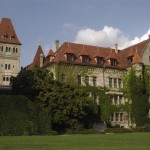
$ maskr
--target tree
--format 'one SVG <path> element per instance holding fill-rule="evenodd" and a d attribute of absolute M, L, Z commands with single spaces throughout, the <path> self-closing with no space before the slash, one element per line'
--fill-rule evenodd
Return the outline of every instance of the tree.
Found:
<path fill-rule="evenodd" d="M 69 85 L 68 84 L 53 80 L 53 78 L 52 74 L 47 71 L 49 70 L 38 68 L 36 68 L 32 70 L 26 70 L 24 69 L 19 73 L 17 77 L 12 78 L 11 82 L 13 89 L 14 92 L 25 95 L 31 98 L 31 100 L 37 103 L 43 109 L 49 113 L 52 123 L 53 128 L 57 130 L 63 130 L 67 128 L 76 128 L 81 124 L 87 127 L 95 121 L 94 117 L 92 117 L 92 115 L 96 115 L 95 109 L 96 103 L 89 97 L 89 93 L 88 93 L 81 87 L 77 87 Z"/>

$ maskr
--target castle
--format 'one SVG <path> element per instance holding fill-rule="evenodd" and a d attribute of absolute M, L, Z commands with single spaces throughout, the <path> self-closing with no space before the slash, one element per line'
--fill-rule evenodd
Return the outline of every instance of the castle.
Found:
<path fill-rule="evenodd" d="M 118 49 L 118 45 L 115 43 L 115 48 L 109 48 L 79 44 L 75 43 L 65 42 L 59 47 L 59 40 L 56 40 L 56 53 L 51 48 L 46 57 L 40 44 L 38 48 L 32 63 L 27 66 L 26 69 L 31 69 L 37 66 L 47 69 L 54 74 L 54 78 L 62 82 L 66 82 L 72 84 L 83 85 L 87 86 L 89 85 L 97 87 L 105 87 L 110 90 L 106 93 L 110 96 L 110 102 L 114 105 L 118 106 L 124 104 L 128 101 L 123 95 L 121 90 L 123 87 L 123 76 L 132 66 L 137 69 L 137 73 L 140 77 L 142 74 L 142 67 L 144 66 L 148 68 L 150 67 L 150 37 L 146 40 L 141 42 L 121 50 Z M 10 76 L 16 76 L 19 70 L 20 50 L 20 43 L 18 39 L 12 24 L 9 19 L 3 18 L 0 27 L 0 57 L 1 61 L 0 70 L 0 85 L 8 85 Z M 131 121 L 126 119 L 127 113 L 121 110 L 120 111 L 113 113 L 110 118 L 112 125 L 118 124 L 123 127 L 127 127 L 132 126 Z M 99 102 L 96 97 L 95 100 L 98 104 Z M 150 109 L 148 113 L 150 119 Z"/>
<path fill-rule="evenodd" d="M 115 48 L 107 48 L 87 45 L 67 42 L 63 43 L 59 48 L 59 40 L 56 41 L 56 54 L 51 48 L 46 57 L 44 54 L 41 46 L 38 47 L 36 54 L 32 63 L 26 67 L 30 70 L 36 66 L 42 67 L 47 69 L 54 74 L 54 78 L 62 82 L 67 82 L 67 83 L 80 85 L 102 87 L 105 87 L 110 90 L 106 93 L 110 96 L 110 101 L 112 104 L 117 106 L 125 104 L 129 100 L 124 97 L 121 89 L 123 88 L 123 75 L 132 67 L 136 68 L 138 76 L 142 76 L 142 69 L 143 65 L 148 68 L 150 67 L 150 40 L 149 38 L 146 40 L 126 48 L 122 50 L 119 50 L 117 44 L 115 44 Z M 127 120 L 127 113 L 121 110 L 120 111 L 113 113 L 110 118 L 112 125 L 118 124 L 122 127 L 129 127 L 134 125 L 131 122 L 131 120 Z M 97 103 L 101 103 L 96 98 Z M 150 119 L 150 109 L 148 113 Z"/>
<path fill-rule="evenodd" d="M 0 25 L 0 87 L 2 88 L 9 87 L 10 81 L 10 77 L 12 76 L 16 76 L 18 73 L 20 69 L 20 48 L 21 44 L 18 38 L 12 23 L 10 19 L 6 18 L 2 18 Z"/>

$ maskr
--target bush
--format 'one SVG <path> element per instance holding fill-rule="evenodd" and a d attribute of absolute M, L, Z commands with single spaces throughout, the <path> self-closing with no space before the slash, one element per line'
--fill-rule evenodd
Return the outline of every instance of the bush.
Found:
<path fill-rule="evenodd" d="M 132 132 L 150 132 L 150 126 L 145 127 L 147 126 L 143 127 L 139 127 L 131 129 L 134 131 Z"/>
<path fill-rule="evenodd" d="M 78 130 L 68 129 L 66 132 L 66 134 L 97 134 L 101 133 L 99 130 L 95 129 L 84 129 Z"/>
<path fill-rule="evenodd" d="M 132 131 L 132 130 L 125 128 L 108 128 L 104 131 L 107 133 L 131 133 Z"/>

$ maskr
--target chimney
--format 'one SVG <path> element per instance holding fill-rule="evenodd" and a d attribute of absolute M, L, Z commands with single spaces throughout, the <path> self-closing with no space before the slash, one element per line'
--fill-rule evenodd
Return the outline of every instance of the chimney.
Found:
<path fill-rule="evenodd" d="M 55 40 L 55 41 L 56 53 L 59 47 L 59 40 Z"/>
<path fill-rule="evenodd" d="M 115 51 L 117 55 L 118 53 L 118 44 L 116 42 L 115 47 Z"/>
<path fill-rule="evenodd" d="M 40 67 L 44 66 L 43 65 L 43 60 L 44 62 L 43 58 L 43 54 L 41 52 L 40 57 Z"/>

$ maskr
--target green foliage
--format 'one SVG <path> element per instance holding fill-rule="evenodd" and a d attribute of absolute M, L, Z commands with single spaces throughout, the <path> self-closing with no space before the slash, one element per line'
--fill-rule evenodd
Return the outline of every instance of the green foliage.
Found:
<path fill-rule="evenodd" d="M 70 134 L 68 135 L 73 134 L 100 134 L 100 131 L 97 129 L 84 129 L 76 130 L 68 129 L 65 134 Z"/>
<path fill-rule="evenodd" d="M 90 74 L 92 69 L 93 68 L 91 68 L 88 66 L 80 66 L 76 65 L 76 66 L 71 64 L 57 63 L 58 64 L 53 64 L 53 66 L 51 66 L 50 72 L 54 72 L 53 71 L 55 72 L 56 80 L 61 82 L 61 78 L 63 73 L 65 76 L 65 82 L 70 84 L 71 85 L 77 85 L 77 75 L 81 75 L 83 79 L 84 82 L 85 80 L 85 76 Z"/>
<path fill-rule="evenodd" d="M 131 129 L 123 128 L 108 128 L 104 131 L 107 133 L 132 133 L 132 130 Z"/>
<path fill-rule="evenodd" d="M 89 93 L 84 90 L 84 88 L 76 86 L 70 86 L 70 85 L 53 80 L 52 74 L 48 72 L 49 71 L 44 69 L 38 68 L 34 69 L 30 71 L 26 70 L 21 70 L 17 77 L 12 79 L 11 83 L 15 94 L 20 93 L 24 95 L 26 95 L 48 113 L 51 119 L 51 121 L 53 129 L 57 130 L 58 131 L 63 130 L 67 128 L 77 128 L 80 126 L 88 127 L 87 128 L 93 124 L 91 123 L 95 122 L 96 108 L 96 102 L 95 102 L 89 97 Z M 29 83 L 32 83 L 32 85 L 26 83 L 21 81 L 24 80 Z M 28 73 L 31 77 L 27 78 L 24 76 L 28 76 Z"/>
<path fill-rule="evenodd" d="M 46 112 L 40 108 L 36 104 L 32 102 L 27 98 L 23 96 L 8 96 L 2 95 L 4 96 L 0 96 L 0 135 L 33 135 L 50 134 L 51 132 L 51 126 L 50 119 L 47 112 Z"/>
<path fill-rule="evenodd" d="M 21 69 L 21 70 L 17 76 L 18 77 L 11 77 L 10 84 L 12 87 L 13 92 L 14 94 L 23 95 L 30 97 L 32 97 L 32 99 L 35 95 L 34 96 L 35 92 L 34 89 L 32 87 L 34 83 L 33 80 L 33 72 L 29 70 L 23 69 Z"/>
<path fill-rule="evenodd" d="M 146 122 L 147 120 L 146 115 L 147 117 L 148 103 L 148 95 L 147 91 L 145 87 L 145 77 L 144 79 L 145 73 L 141 75 L 144 77 L 142 79 L 136 75 L 136 70 L 133 68 L 131 68 L 126 76 L 125 75 L 124 82 L 124 87 L 123 91 L 126 98 L 127 96 L 128 100 L 128 103 L 127 103 L 131 108 L 127 109 L 129 110 L 128 114 L 130 114 L 131 112 L 132 122 L 135 122 L 137 126 L 143 126 Z"/>
<path fill-rule="evenodd" d="M 80 89 L 75 88 L 72 86 L 55 81 L 53 84 L 42 91 L 41 91 L 39 96 L 38 99 L 42 107 L 47 108 L 49 112 L 51 115 L 53 127 L 54 128 L 57 130 L 63 130 L 66 128 L 78 128 L 80 125 L 81 124 L 88 127 L 91 123 L 95 121 L 96 120 L 92 117 L 95 113 L 95 111 L 94 106 L 97 104 L 92 101 L 91 100 L 86 92 L 82 89 L 78 90 Z"/>

